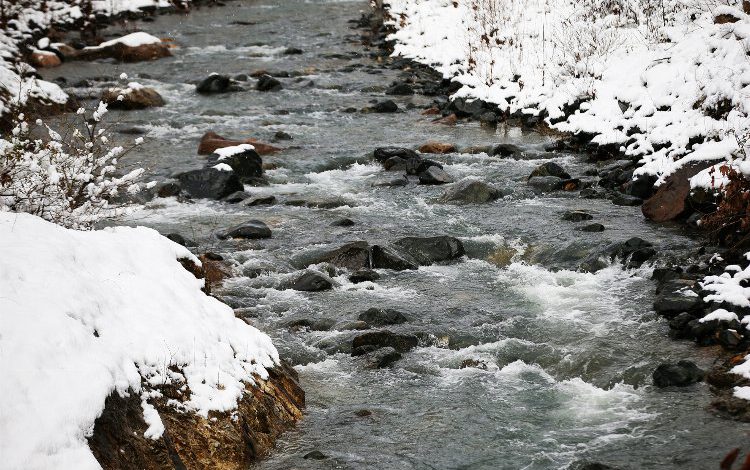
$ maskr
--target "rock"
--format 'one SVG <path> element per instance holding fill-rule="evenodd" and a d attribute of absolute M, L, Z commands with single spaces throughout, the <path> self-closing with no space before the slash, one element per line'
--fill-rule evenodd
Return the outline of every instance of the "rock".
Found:
<path fill-rule="evenodd" d="M 373 153 L 373 158 L 380 163 L 384 163 L 388 160 L 393 157 L 398 157 L 404 160 L 407 160 L 411 158 L 420 158 L 418 154 L 413 150 L 407 148 L 395 147 L 383 147 L 375 149 Z"/>
<path fill-rule="evenodd" d="M 536 191 L 544 193 L 546 192 L 550 192 L 562 189 L 563 185 L 563 179 L 553 176 L 535 176 L 528 179 L 527 184 L 533 188 Z"/>
<path fill-rule="evenodd" d="M 234 238 L 235 239 L 260 239 L 271 238 L 272 233 L 269 227 L 263 222 L 259 220 L 253 219 L 225 230 L 218 233 L 217 236 L 220 239 Z"/>
<path fill-rule="evenodd" d="M 297 330 L 305 328 L 311 331 L 328 331 L 336 324 L 335 320 L 331 319 L 320 319 L 315 321 L 304 318 L 293 320 L 284 325 L 288 328 L 293 330 Z"/>
<path fill-rule="evenodd" d="M 353 270 L 364 269 L 370 267 L 370 248 L 367 242 L 363 241 L 356 241 L 347 243 L 336 249 L 319 253 L 306 261 L 307 265 L 312 264 L 328 263 L 335 266 Z"/>
<path fill-rule="evenodd" d="M 685 212 L 686 208 L 685 201 L 690 192 L 690 182 L 688 180 L 707 167 L 714 162 L 704 163 L 685 166 L 667 178 L 665 182 L 658 188 L 655 194 L 642 205 L 642 212 L 645 217 L 656 222 L 663 222 L 677 218 Z"/>
<path fill-rule="evenodd" d="M 282 86 L 281 82 L 277 79 L 267 74 L 264 74 L 258 78 L 258 81 L 256 85 L 256 90 L 263 92 L 273 92 L 281 90 Z"/>
<path fill-rule="evenodd" d="M 409 351 L 418 346 L 418 340 L 416 336 L 412 335 L 394 333 L 388 330 L 368 332 L 355 337 L 352 342 L 352 355 L 357 356 L 367 352 L 367 346 L 374 346 L 378 348 L 390 347 L 401 353 Z"/>
<path fill-rule="evenodd" d="M 398 187 L 407 186 L 409 183 L 408 179 L 404 176 L 399 177 L 390 179 L 386 179 L 377 181 L 372 184 L 373 187 Z"/>
<path fill-rule="evenodd" d="M 637 197 L 625 194 L 617 194 L 612 200 L 613 204 L 621 206 L 629 206 L 633 207 L 643 205 L 643 200 Z"/>
<path fill-rule="evenodd" d="M 84 48 L 77 51 L 72 58 L 84 60 L 93 60 L 111 58 L 123 62 L 135 62 L 148 61 L 171 56 L 170 47 L 151 35 L 150 40 L 154 42 L 146 43 L 137 40 L 132 42 L 129 39 L 137 39 L 150 35 L 136 32 L 114 40 L 104 42 L 98 46 Z M 136 34 L 140 37 L 135 38 Z"/>
<path fill-rule="evenodd" d="M 305 52 L 301 49 L 296 47 L 289 47 L 285 49 L 284 54 L 285 55 L 299 55 L 304 53 Z"/>
<path fill-rule="evenodd" d="M 644 240 L 638 237 L 634 237 L 622 243 L 612 245 L 608 249 L 612 258 L 617 257 L 628 260 L 627 267 L 632 268 L 640 267 L 643 263 L 653 257 L 656 253 L 656 251 L 651 243 Z"/>
<path fill-rule="evenodd" d="M 120 88 L 110 88 L 104 92 L 101 101 L 107 104 L 109 109 L 128 110 L 144 109 L 151 107 L 159 107 L 165 105 L 165 101 L 158 92 L 152 88 L 140 86 L 136 87 Z"/>
<path fill-rule="evenodd" d="M 679 280 L 666 281 L 661 287 L 654 301 L 654 309 L 657 314 L 669 318 L 675 317 L 683 312 L 694 313 L 700 311 L 703 305 L 701 297 L 687 286 Z"/>
<path fill-rule="evenodd" d="M 516 158 L 520 157 L 523 152 L 521 148 L 515 145 L 511 144 L 497 144 L 492 150 L 492 155 L 496 156 L 500 156 L 504 158 L 508 158 L 511 157 Z M 539 175 L 542 176 L 550 176 L 548 175 Z"/>
<path fill-rule="evenodd" d="M 314 451 L 309 452 L 303 456 L 304 459 L 309 460 L 324 460 L 328 458 L 328 456 L 317 450 L 312 450 Z"/>
<path fill-rule="evenodd" d="M 456 152 L 456 147 L 452 144 L 436 142 L 429 142 L 419 147 L 419 152 L 423 153 L 440 154 L 444 154 Z"/>
<path fill-rule="evenodd" d="M 233 83 L 229 76 L 216 73 L 212 73 L 206 78 L 201 81 L 196 87 L 196 91 L 201 94 L 212 94 L 225 93 L 239 90 Z"/>
<path fill-rule="evenodd" d="M 639 175 L 632 180 L 628 185 L 626 191 L 628 195 L 634 196 L 643 200 L 650 198 L 654 193 L 655 189 L 654 185 L 657 179 L 655 176 L 649 175 Z"/>
<path fill-rule="evenodd" d="M 250 144 L 242 144 L 238 146 L 221 148 L 217 150 L 208 157 L 207 161 L 209 166 L 220 164 L 224 164 L 229 165 L 240 180 L 244 182 L 252 182 L 263 176 L 262 159 Z"/>
<path fill-rule="evenodd" d="M 569 470 L 617 470 L 616 468 L 611 466 L 600 463 L 587 461 L 576 461 L 566 468 Z"/>
<path fill-rule="evenodd" d="M 274 140 L 278 141 L 283 140 L 293 140 L 293 138 L 289 133 L 282 131 L 277 131 L 274 135 Z"/>
<path fill-rule="evenodd" d="M 355 284 L 366 282 L 373 282 L 380 279 L 380 275 L 376 271 L 369 269 L 362 269 L 356 271 L 349 276 L 349 281 Z"/>
<path fill-rule="evenodd" d="M 436 185 L 445 184 L 453 182 L 453 179 L 444 170 L 437 166 L 430 166 L 419 174 L 419 183 L 425 185 Z"/>
<path fill-rule="evenodd" d="M 158 197 L 162 198 L 178 196 L 182 189 L 179 183 L 172 181 L 170 182 L 165 182 L 158 186 L 156 193 Z"/>
<path fill-rule="evenodd" d="M 736 330 L 732 329 L 723 329 L 719 331 L 717 336 L 717 340 L 720 345 L 726 349 L 731 350 L 735 350 L 743 343 L 744 339 L 742 335 Z"/>
<path fill-rule="evenodd" d="M 30 64 L 37 68 L 50 68 L 60 66 L 62 62 L 58 55 L 52 52 L 46 51 L 36 50 L 30 54 L 29 60 Z"/>
<path fill-rule="evenodd" d="M 237 175 L 232 171 L 224 171 L 213 168 L 203 168 L 205 169 L 194 170 L 179 174 L 176 177 L 184 191 L 194 198 L 206 198 L 218 200 L 244 188 Z"/>
<path fill-rule="evenodd" d="M 390 269 L 398 271 L 418 269 L 417 263 L 408 257 L 398 253 L 389 247 L 374 245 L 371 250 L 371 258 L 372 268 L 379 269 Z"/>
<path fill-rule="evenodd" d="M 220 256 L 210 252 L 199 255 L 198 257 L 202 264 L 206 287 L 205 288 L 206 293 L 210 293 L 211 288 L 218 286 L 227 278 L 231 277 L 233 274 L 231 266 L 223 260 L 224 259 Z"/>
<path fill-rule="evenodd" d="M 448 110 L 454 112 L 459 118 L 475 116 L 482 112 L 485 103 L 481 100 L 475 99 L 472 100 L 464 98 L 457 98 L 449 103 Z"/>
<path fill-rule="evenodd" d="M 339 227 L 350 227 L 356 225 L 354 221 L 352 219 L 346 218 L 342 218 L 334 221 L 330 224 L 330 226 Z"/>
<path fill-rule="evenodd" d="M 405 163 L 405 170 L 408 175 L 418 175 L 424 172 L 431 167 L 436 167 L 442 170 L 443 166 L 439 163 L 431 160 L 419 157 L 408 159 Z"/>
<path fill-rule="evenodd" d="M 196 413 L 183 411 L 170 402 L 184 400 L 182 392 L 172 385 L 164 385 L 153 387 L 159 394 L 148 399 L 167 430 L 156 440 L 146 436 L 149 425 L 144 421 L 141 394 L 133 389 L 121 394 L 115 390 L 104 401 L 103 410 L 94 422 L 87 444 L 100 466 L 109 469 L 142 469 L 245 468 L 269 453 L 282 433 L 291 428 L 302 418 L 305 401 L 304 392 L 298 383 L 297 373 L 283 361 L 269 370 L 266 380 L 254 375 L 245 385 L 245 390 L 238 394 L 237 409 L 231 413 L 216 413 L 206 418 Z"/>
<path fill-rule="evenodd" d="M 414 94 L 414 90 L 412 86 L 407 83 L 399 83 L 389 87 L 385 94 L 392 95 L 410 95 Z"/>
<path fill-rule="evenodd" d="M 605 226 L 601 224 L 597 223 L 587 225 L 581 228 L 580 230 L 584 232 L 589 232 L 593 233 L 606 231 L 605 230 Z"/>
<path fill-rule="evenodd" d="M 307 270 L 291 284 L 290 288 L 294 290 L 308 292 L 318 292 L 328 290 L 333 287 L 333 282 L 329 277 L 315 271 Z"/>
<path fill-rule="evenodd" d="M 445 125 L 452 126 L 457 124 L 458 118 L 455 114 L 450 114 L 450 115 L 434 120 L 432 123 Z"/>
<path fill-rule="evenodd" d="M 376 113 L 393 113 L 398 112 L 399 109 L 397 104 L 391 100 L 384 100 L 386 101 L 381 101 L 377 103 L 372 107 L 372 111 Z"/>
<path fill-rule="evenodd" d="M 234 204 L 239 203 L 250 197 L 250 194 L 244 191 L 237 191 L 221 199 L 226 203 Z"/>
<path fill-rule="evenodd" d="M 275 196 L 259 196 L 257 197 L 250 197 L 242 201 L 240 205 L 247 206 L 272 205 L 276 203 L 276 199 Z"/>
<path fill-rule="evenodd" d="M 563 214 L 562 219 L 567 221 L 576 222 L 591 220 L 594 219 L 592 215 L 584 211 L 580 210 L 571 210 L 573 211 L 568 211 Z"/>
<path fill-rule="evenodd" d="M 462 242 L 454 237 L 444 236 L 436 236 L 434 237 L 407 237 L 400 239 L 393 243 L 393 247 L 398 251 L 404 253 L 414 260 L 420 265 L 430 265 L 435 263 L 453 260 L 464 256 L 465 252 Z"/>
<path fill-rule="evenodd" d="M 479 117 L 480 124 L 484 127 L 492 128 L 496 127 L 500 119 L 496 113 L 489 111 L 487 111 L 480 114 Z"/>
<path fill-rule="evenodd" d="M 470 179 L 465 179 L 451 186 L 440 199 L 445 202 L 464 203 L 468 204 L 485 203 L 495 201 L 503 195 L 500 190 L 481 181 Z"/>
<path fill-rule="evenodd" d="M 253 146 L 255 151 L 260 155 L 264 155 L 274 153 L 282 150 L 281 148 L 260 142 L 256 139 L 252 138 L 241 140 L 228 139 L 213 132 L 209 131 L 202 136 L 198 149 L 198 155 L 208 155 L 222 148 L 237 146 L 244 144 L 248 144 Z"/>
<path fill-rule="evenodd" d="M 696 364 L 690 361 L 681 360 L 675 364 L 673 363 L 666 363 L 659 365 L 653 373 L 653 381 L 655 386 L 662 388 L 671 386 L 684 387 L 696 383 L 701 382 L 705 376 L 705 372 L 698 368 Z"/>
<path fill-rule="evenodd" d="M 358 316 L 359 320 L 364 322 L 371 326 L 377 326 L 375 327 L 400 324 L 409 321 L 401 312 L 392 309 L 370 308 Z"/>
<path fill-rule="evenodd" d="M 487 370 L 488 366 L 487 366 L 486 362 L 478 360 L 472 359 L 466 359 L 460 364 L 459 368 L 462 369 L 471 368 L 475 368 L 483 370 Z"/>
<path fill-rule="evenodd" d="M 528 179 L 535 177 L 545 177 L 552 176 L 557 177 L 563 179 L 570 179 L 571 177 L 560 165 L 554 162 L 546 162 L 533 170 Z"/>
<path fill-rule="evenodd" d="M 370 368 L 387 368 L 402 358 L 401 353 L 392 347 L 382 347 L 384 348 L 379 348 L 367 354 L 366 358 Z"/>
<path fill-rule="evenodd" d="M 166 235 L 166 237 L 174 242 L 186 247 L 194 247 L 198 245 L 193 241 L 185 238 L 181 235 L 177 233 L 171 233 Z"/>

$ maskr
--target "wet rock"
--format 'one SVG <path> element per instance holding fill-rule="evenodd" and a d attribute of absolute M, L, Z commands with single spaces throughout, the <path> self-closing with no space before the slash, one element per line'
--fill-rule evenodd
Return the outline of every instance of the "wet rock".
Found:
<path fill-rule="evenodd" d="M 401 353 L 410 351 L 418 346 L 418 340 L 416 336 L 412 335 L 394 333 L 388 330 L 368 332 L 355 337 L 352 341 L 352 355 L 355 356 L 370 352 L 370 347 L 383 348 L 388 347 L 392 348 Z"/>
<path fill-rule="evenodd" d="M 263 92 L 273 92 L 281 90 L 282 86 L 281 82 L 277 79 L 267 74 L 259 76 L 256 86 L 256 90 Z"/>
<path fill-rule="evenodd" d="M 288 140 L 293 140 L 293 138 L 289 133 L 282 131 L 277 131 L 274 135 L 274 139 L 275 141 Z"/>
<path fill-rule="evenodd" d="M 241 202 L 250 197 L 250 194 L 244 191 L 237 191 L 221 199 L 225 202 L 232 204 L 236 204 Z"/>
<path fill-rule="evenodd" d="M 399 109 L 397 104 L 391 100 L 386 100 L 378 102 L 371 108 L 373 112 L 378 113 L 393 113 L 398 112 Z"/>
<path fill-rule="evenodd" d="M 177 233 L 171 233 L 166 235 L 166 237 L 174 242 L 186 247 L 194 247 L 198 244 L 189 239 L 187 239 L 181 235 Z"/>
<path fill-rule="evenodd" d="M 451 186 L 444 194 L 441 199 L 444 202 L 449 202 L 471 204 L 493 202 L 502 196 L 502 192 L 496 188 L 488 184 L 481 181 L 470 179 L 465 179 Z"/>
<path fill-rule="evenodd" d="M 100 100 L 108 105 L 109 109 L 126 110 L 132 110 L 163 106 L 165 102 L 161 95 L 152 88 L 142 87 L 116 88 L 111 88 L 105 91 Z"/>
<path fill-rule="evenodd" d="M 404 160 L 407 160 L 411 158 L 420 158 L 416 151 L 407 148 L 397 147 L 382 147 L 374 150 L 373 154 L 373 158 L 377 161 L 383 163 L 393 157 L 398 157 Z"/>
<path fill-rule="evenodd" d="M 59 66 L 63 63 L 56 53 L 51 52 L 47 51 L 35 50 L 29 57 L 29 63 L 37 68 L 51 68 Z"/>
<path fill-rule="evenodd" d="M 414 91 L 413 87 L 407 83 L 397 83 L 390 87 L 386 92 L 386 94 L 391 95 L 413 95 Z"/>
<path fill-rule="evenodd" d="M 688 312 L 681 312 L 669 320 L 670 336 L 674 339 L 692 339 L 693 337 L 691 333 L 691 327 L 690 323 L 695 320 L 695 316 Z"/>
<path fill-rule="evenodd" d="M 406 160 L 400 157 L 391 157 L 383 163 L 383 166 L 386 171 L 406 171 L 407 165 L 408 160 Z"/>
<path fill-rule="evenodd" d="M 94 60 L 111 58 L 118 61 L 131 63 L 136 62 L 155 60 L 161 58 L 172 56 L 169 46 L 161 42 L 154 42 L 150 44 L 141 44 L 137 46 L 129 46 L 122 42 L 108 41 L 94 47 L 88 47 L 75 51 L 69 58 L 84 60 Z"/>
<path fill-rule="evenodd" d="M 535 191 L 543 193 L 556 191 L 562 189 L 563 185 L 563 179 L 553 176 L 535 176 L 528 179 L 527 184 L 535 190 Z"/>
<path fill-rule="evenodd" d="M 742 335 L 736 330 L 732 329 L 724 329 L 719 331 L 717 335 L 717 341 L 720 345 L 726 349 L 731 350 L 739 349 L 737 348 L 743 343 L 744 339 Z"/>
<path fill-rule="evenodd" d="M 479 115 L 479 119 L 481 126 L 485 127 L 492 128 L 496 127 L 500 119 L 496 113 L 490 111 L 486 111 Z"/>
<path fill-rule="evenodd" d="M 419 174 L 419 183 L 425 185 L 438 185 L 445 184 L 453 182 L 453 179 L 444 170 L 437 166 L 430 166 Z"/>
<path fill-rule="evenodd" d="M 643 200 L 637 197 L 625 194 L 617 194 L 612 200 L 613 204 L 621 206 L 628 206 L 632 207 L 639 206 L 643 204 Z"/>
<path fill-rule="evenodd" d="M 196 91 L 201 94 L 214 94 L 225 93 L 238 90 L 239 89 L 227 75 L 221 75 L 217 73 L 213 73 L 198 83 Z"/>
<path fill-rule="evenodd" d="M 342 218 L 334 221 L 330 224 L 331 226 L 338 227 L 350 227 L 356 225 L 356 224 L 352 219 L 346 218 Z"/>
<path fill-rule="evenodd" d="M 650 198 L 654 194 L 655 190 L 654 185 L 658 179 L 654 176 L 650 175 L 639 175 L 632 180 L 628 185 L 626 191 L 628 195 L 634 196 L 643 200 Z"/>
<path fill-rule="evenodd" d="M 324 460 L 328 458 L 328 456 L 317 450 L 312 450 L 314 451 L 309 452 L 303 456 L 304 459 L 309 460 Z"/>
<path fill-rule="evenodd" d="M 690 289 L 683 283 L 678 280 L 666 282 L 661 288 L 654 302 L 654 309 L 657 314 L 669 318 L 675 317 L 683 312 L 694 313 L 700 311 L 703 305 L 701 297 L 694 291 Z"/>
<path fill-rule="evenodd" d="M 307 265 L 312 264 L 328 263 L 334 266 L 355 270 L 369 268 L 370 258 L 370 248 L 367 242 L 363 241 L 356 241 L 347 243 L 335 249 L 321 252 L 308 257 L 301 262 Z"/>
<path fill-rule="evenodd" d="M 294 290 L 308 292 L 318 292 L 332 289 L 333 285 L 333 281 L 328 276 L 314 271 L 310 270 L 306 271 L 293 282 L 291 283 L 290 288 Z"/>
<path fill-rule="evenodd" d="M 304 53 L 305 52 L 301 49 L 296 47 L 288 47 L 283 51 L 284 55 L 299 55 Z"/>
<path fill-rule="evenodd" d="M 369 269 L 362 269 L 356 271 L 349 276 L 349 281 L 355 284 L 366 282 L 373 282 L 380 279 L 380 275 L 376 271 Z"/>
<path fill-rule="evenodd" d="M 584 232 L 596 233 L 605 231 L 605 226 L 601 224 L 597 223 L 587 225 L 581 228 L 580 230 Z"/>
<path fill-rule="evenodd" d="M 562 219 L 567 221 L 576 222 L 591 220 L 594 219 L 592 215 L 582 210 L 571 210 L 573 211 L 568 211 L 563 214 Z"/>
<path fill-rule="evenodd" d="M 566 468 L 569 470 L 618 470 L 617 468 L 604 464 L 595 462 L 585 461 L 576 461 Z"/>
<path fill-rule="evenodd" d="M 372 268 L 379 269 L 389 269 L 399 271 L 417 269 L 418 266 L 416 262 L 409 257 L 395 251 L 392 248 L 378 245 L 374 245 L 371 250 L 371 256 Z"/>
<path fill-rule="evenodd" d="M 464 98 L 457 98 L 449 103 L 448 110 L 454 113 L 460 118 L 477 115 L 483 111 L 484 103 L 483 101 L 477 99 L 471 100 Z"/>
<path fill-rule="evenodd" d="M 338 197 L 334 197 L 332 198 L 310 199 L 291 199 L 286 201 L 284 205 L 299 207 L 304 207 L 322 209 L 331 209 L 350 205 L 351 203 L 345 199 Z"/>
<path fill-rule="evenodd" d="M 286 327 L 293 330 L 306 329 L 313 331 L 328 331 L 335 325 L 335 320 L 331 319 L 320 319 L 316 320 L 306 319 L 303 318 L 290 321 L 286 323 Z"/>
<path fill-rule="evenodd" d="M 689 165 L 677 171 L 666 179 L 666 181 L 659 187 L 654 195 L 643 204 L 642 209 L 643 215 L 648 219 L 658 222 L 662 222 L 674 219 L 678 217 L 684 213 L 686 209 L 686 199 L 690 192 L 690 182 L 688 180 L 707 167 L 712 163 L 701 163 L 703 164 Z"/>
<path fill-rule="evenodd" d="M 263 163 L 261 158 L 251 145 L 247 144 L 243 144 L 235 147 L 227 147 L 218 150 L 210 155 L 207 160 L 207 164 L 211 166 L 219 164 L 225 164 L 229 165 L 240 180 L 244 182 L 251 183 L 263 176 Z"/>
<path fill-rule="evenodd" d="M 535 177 L 545 177 L 552 176 L 557 177 L 563 179 L 570 179 L 571 177 L 560 165 L 554 162 L 546 162 L 533 170 L 528 179 Z"/>
<path fill-rule="evenodd" d="M 434 237 L 406 237 L 398 240 L 392 245 L 396 250 L 407 255 L 421 265 L 430 265 L 435 263 L 453 260 L 464 256 L 465 252 L 462 242 L 456 238 L 447 236 L 436 236 Z"/>
<path fill-rule="evenodd" d="M 358 410 L 353 414 L 358 417 L 368 417 L 373 415 L 372 411 L 365 409 L 360 409 L 362 410 Z"/>
<path fill-rule="evenodd" d="M 517 158 L 521 156 L 523 151 L 520 147 L 512 144 L 497 144 L 492 150 L 492 155 L 496 156 L 500 156 L 504 158 Z"/>
<path fill-rule="evenodd" d="M 272 235 L 270 228 L 263 222 L 259 220 L 253 219 L 217 233 L 217 237 L 222 240 L 230 238 L 239 239 L 261 239 L 270 238 Z"/>
<path fill-rule="evenodd" d="M 452 126 L 457 124 L 458 118 L 455 114 L 450 114 L 450 115 L 434 120 L 433 123 L 438 124 Z"/>
<path fill-rule="evenodd" d="M 196 198 L 221 199 L 237 191 L 242 191 L 244 188 L 237 175 L 232 171 L 224 171 L 213 168 L 203 168 L 205 169 L 194 170 L 179 174 L 176 177 L 179 182 L 182 189 L 192 197 Z"/>
<path fill-rule="evenodd" d="M 624 242 L 610 246 L 609 251 L 612 257 L 616 257 L 628 260 L 627 267 L 632 268 L 640 267 L 644 262 L 652 258 L 656 253 L 656 251 L 651 243 L 644 240 L 638 237 L 634 237 Z"/>
<path fill-rule="evenodd" d="M 258 196 L 254 197 L 250 197 L 242 201 L 240 205 L 251 207 L 251 206 L 268 205 L 274 205 L 277 201 L 275 196 Z"/>
<path fill-rule="evenodd" d="M 402 358 L 401 353 L 392 347 L 382 347 L 384 348 L 379 348 L 365 355 L 369 368 L 387 368 Z"/>
<path fill-rule="evenodd" d="M 400 177 L 388 179 L 382 179 L 373 183 L 372 186 L 375 187 L 398 187 L 407 186 L 409 183 L 408 179 L 404 176 L 400 176 Z"/>
<path fill-rule="evenodd" d="M 359 320 L 364 322 L 371 326 L 377 326 L 375 327 L 400 324 L 408 321 L 408 319 L 399 311 L 392 309 L 370 308 L 358 316 Z"/>
<path fill-rule="evenodd" d="M 198 149 L 198 155 L 208 155 L 213 153 L 219 149 L 247 144 L 252 145 L 255 151 L 260 155 L 271 154 L 282 150 L 281 148 L 260 142 L 257 139 L 251 138 L 241 140 L 229 139 L 219 135 L 214 132 L 208 131 L 202 137 Z"/>
<path fill-rule="evenodd" d="M 436 142 L 429 142 L 419 147 L 419 153 L 444 154 L 456 152 L 456 148 L 453 144 Z"/>
<path fill-rule="evenodd" d="M 442 170 L 443 166 L 439 163 L 431 160 L 419 157 L 408 159 L 405 163 L 405 170 L 408 175 L 419 175 L 424 172 L 431 167 L 436 167 Z"/>
<path fill-rule="evenodd" d="M 696 364 L 690 361 L 682 360 L 676 363 L 665 363 L 658 366 L 652 376 L 654 385 L 660 388 L 670 387 L 671 386 L 684 387 L 696 383 L 701 382 L 705 376 L 705 372 L 699 368 Z"/>
<path fill-rule="evenodd" d="M 182 190 L 182 189 L 179 183 L 173 181 L 171 182 L 166 182 L 159 185 L 156 192 L 157 196 L 161 198 L 172 197 L 178 196 Z"/>

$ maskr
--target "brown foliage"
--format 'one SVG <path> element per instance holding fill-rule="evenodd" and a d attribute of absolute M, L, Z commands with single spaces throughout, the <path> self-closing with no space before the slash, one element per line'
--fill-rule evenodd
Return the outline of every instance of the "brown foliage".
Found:
<path fill-rule="evenodd" d="M 731 167 L 724 165 L 720 169 L 721 174 L 727 177 L 729 182 L 724 189 L 721 201 L 716 211 L 702 219 L 703 227 L 708 230 L 715 239 L 731 248 L 738 248 L 750 241 L 750 180 L 746 179 L 743 175 Z"/>

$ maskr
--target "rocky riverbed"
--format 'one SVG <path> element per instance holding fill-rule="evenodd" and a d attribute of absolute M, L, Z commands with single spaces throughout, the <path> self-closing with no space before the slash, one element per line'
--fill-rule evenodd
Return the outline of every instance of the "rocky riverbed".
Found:
<path fill-rule="evenodd" d="M 146 143 L 128 156 L 128 163 L 142 165 L 159 184 L 128 223 L 150 226 L 201 253 L 212 293 L 234 307 L 237 315 L 271 335 L 283 358 L 294 364 L 307 397 L 306 416 L 256 468 L 562 468 L 597 461 L 615 468 L 713 468 L 731 448 L 743 446 L 747 425 L 729 421 L 705 410 L 713 399 L 702 373 L 712 368 L 720 352 L 715 343 L 741 352 L 745 339 L 714 335 L 732 327 L 695 324 L 703 306 L 696 280 L 711 267 L 712 253 L 684 223 L 647 223 L 638 206 L 651 193 L 639 186 L 620 192 L 635 163 L 547 132 L 535 119 L 511 119 L 475 103 L 446 101 L 452 85 L 424 67 L 388 56 L 388 45 L 362 2 L 320 0 L 273 2 L 261 0 L 155 18 L 140 27 L 154 36 L 171 38 L 170 58 L 125 64 L 112 59 L 70 62 L 43 72 L 83 102 L 94 101 L 116 86 L 135 104 L 114 112 L 122 139 L 145 137 Z M 735 384 L 726 374 L 711 373 L 708 382 L 724 391 Z M 730 398 L 718 409 L 743 416 L 742 403 Z M 697 340 L 710 347 L 698 349 L 689 341 L 668 341 L 669 336 Z M 118 78 L 123 73 L 140 85 L 128 85 Z"/>

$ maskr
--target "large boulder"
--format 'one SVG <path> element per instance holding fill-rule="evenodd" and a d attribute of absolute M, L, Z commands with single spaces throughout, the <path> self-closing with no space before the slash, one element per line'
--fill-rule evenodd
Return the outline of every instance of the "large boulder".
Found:
<path fill-rule="evenodd" d="M 249 144 L 253 146 L 256 152 L 260 155 L 264 155 L 279 152 L 281 148 L 260 142 L 256 139 L 252 138 L 241 140 L 237 140 L 229 139 L 219 135 L 215 132 L 209 131 L 203 135 L 199 144 L 198 155 L 208 155 L 221 148 L 237 146 L 244 144 Z"/>
<path fill-rule="evenodd" d="M 665 363 L 658 366 L 652 375 L 654 385 L 660 388 L 672 386 L 683 387 L 700 382 L 705 378 L 705 372 L 699 368 L 696 364 L 690 361 L 682 360 L 676 363 Z"/>
<path fill-rule="evenodd" d="M 407 148 L 397 147 L 382 147 L 376 149 L 373 153 L 373 158 L 380 163 L 384 163 L 388 160 L 393 157 L 398 157 L 407 160 L 412 157 L 416 158 L 420 158 L 416 151 Z"/>
<path fill-rule="evenodd" d="M 471 204 L 493 202 L 502 196 L 502 192 L 496 188 L 488 184 L 478 180 L 470 179 L 465 179 L 451 186 L 444 194 L 440 200 L 447 202 Z"/>
<path fill-rule="evenodd" d="M 663 222 L 674 219 L 686 212 L 686 200 L 690 192 L 690 179 L 698 173 L 709 166 L 710 163 L 695 164 L 688 165 L 680 169 L 668 177 L 664 183 L 660 186 L 652 197 L 645 201 L 642 207 L 642 212 L 645 217 L 656 222 Z"/>
<path fill-rule="evenodd" d="M 197 84 L 196 90 L 199 94 L 203 94 L 207 95 L 212 94 L 225 93 L 234 91 L 238 91 L 241 89 L 229 76 L 216 73 L 211 73 L 210 75 Z"/>
<path fill-rule="evenodd" d="M 253 219 L 217 233 L 217 237 L 220 239 L 234 238 L 235 239 L 263 239 L 272 237 L 272 230 L 263 222 L 259 220 Z"/>
<path fill-rule="evenodd" d="M 388 330 L 368 332 L 355 337 L 352 341 L 352 356 L 361 355 L 372 351 L 379 348 L 390 347 L 401 353 L 409 351 L 418 346 L 418 337 L 411 335 L 394 333 Z"/>
<path fill-rule="evenodd" d="M 164 106 L 165 102 L 161 95 L 155 90 L 149 87 L 145 87 L 135 83 L 131 83 L 128 87 L 124 88 L 115 87 L 107 89 L 100 100 L 108 105 L 109 109 L 133 110 Z"/>
<path fill-rule="evenodd" d="M 440 166 L 434 165 L 430 165 L 429 167 L 419 173 L 419 183 L 423 185 L 439 185 L 453 182 L 452 177 L 444 170 Z"/>
<path fill-rule="evenodd" d="M 256 86 L 256 90 L 263 92 L 272 92 L 281 90 L 282 86 L 281 82 L 277 79 L 268 74 L 264 74 L 259 77 Z"/>
<path fill-rule="evenodd" d="M 436 236 L 434 237 L 407 237 L 400 239 L 393 243 L 393 247 L 398 251 L 406 254 L 420 265 L 430 265 L 434 263 L 448 261 L 462 257 L 465 253 L 463 245 L 461 241 L 453 237 L 445 236 Z"/>
<path fill-rule="evenodd" d="M 371 308 L 359 314 L 358 319 L 368 324 L 368 325 L 377 327 L 400 324 L 409 321 L 401 312 L 393 309 Z"/>
<path fill-rule="evenodd" d="M 342 246 L 332 250 L 323 252 L 305 259 L 305 262 L 309 264 L 328 263 L 336 266 L 353 270 L 365 269 L 370 267 L 370 248 L 367 242 L 364 241 L 349 242 Z"/>
<path fill-rule="evenodd" d="M 178 174 L 176 177 L 183 191 L 187 192 L 191 197 L 198 198 L 206 198 L 219 200 L 237 191 L 242 191 L 244 188 L 238 176 L 232 171 L 226 171 L 210 167 L 191 171 Z"/>
<path fill-rule="evenodd" d="M 379 269 L 390 269 L 398 271 L 418 269 L 418 263 L 412 259 L 407 255 L 402 254 L 395 251 L 390 247 L 378 245 L 374 245 L 371 250 L 371 256 L 372 268 Z"/>
<path fill-rule="evenodd" d="M 208 158 L 208 165 L 224 164 L 228 165 L 243 182 L 251 182 L 263 176 L 263 163 L 261 158 L 255 150 L 253 145 L 249 144 L 240 144 L 242 145 L 221 148 L 214 151 Z"/>
<path fill-rule="evenodd" d="M 75 59 L 90 60 L 109 58 L 124 62 L 137 62 L 154 60 L 172 55 L 169 47 L 158 38 L 143 32 L 135 32 L 122 37 L 101 43 L 97 46 L 87 47 L 78 51 L 75 55 Z"/>
<path fill-rule="evenodd" d="M 29 59 L 29 63 L 35 67 L 40 68 L 50 68 L 59 66 L 63 63 L 58 55 L 53 52 L 40 50 L 35 50 L 30 54 Z"/>
<path fill-rule="evenodd" d="M 327 276 L 321 273 L 310 270 L 304 272 L 290 284 L 290 288 L 294 290 L 306 292 L 318 292 L 332 289 L 333 285 L 333 281 Z"/>
<path fill-rule="evenodd" d="M 560 165 L 554 162 L 546 162 L 533 170 L 529 177 L 529 178 L 536 177 L 543 177 L 552 176 L 557 177 L 563 179 L 570 179 L 571 177 Z"/>

